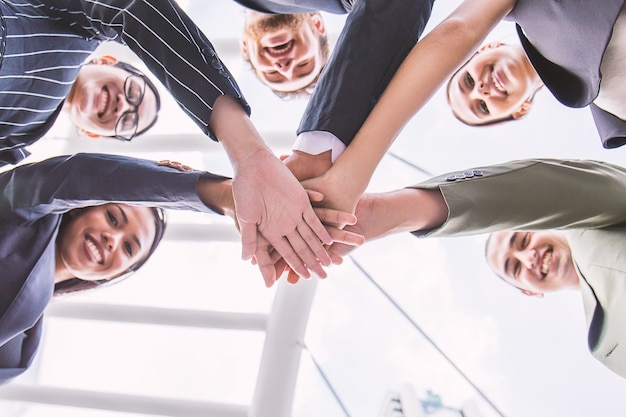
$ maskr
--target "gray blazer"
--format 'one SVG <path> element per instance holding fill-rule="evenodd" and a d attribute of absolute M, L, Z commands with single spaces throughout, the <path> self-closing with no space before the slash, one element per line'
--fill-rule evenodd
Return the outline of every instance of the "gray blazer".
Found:
<path fill-rule="evenodd" d="M 433 230 L 413 232 L 418 236 L 444 236 L 476 234 L 504 230 L 564 229 L 571 248 L 572 258 L 578 272 L 588 328 L 588 346 L 593 356 L 617 374 L 626 377 L 626 212 L 626 169 L 606 163 L 591 161 L 525 160 L 447 174 L 417 185 L 412 188 L 440 189 L 449 208 L 448 219 L 441 227 Z"/>
<path fill-rule="evenodd" d="M 626 144 L 626 122 L 592 104 L 598 93 L 601 79 L 600 68 L 605 49 L 611 37 L 614 24 L 624 4 L 624 0 L 603 0 L 598 2 L 583 0 L 518 0 L 516 5 L 507 18 L 516 22 L 518 35 L 527 55 L 546 86 L 560 102 L 569 107 L 583 107 L 589 104 L 604 147 L 610 149 Z"/>

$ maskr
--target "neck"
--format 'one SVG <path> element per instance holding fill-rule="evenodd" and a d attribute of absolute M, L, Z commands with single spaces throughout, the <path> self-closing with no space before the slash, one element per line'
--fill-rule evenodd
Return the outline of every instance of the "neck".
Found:
<path fill-rule="evenodd" d="M 56 284 L 63 281 L 70 279 L 74 277 L 67 268 L 61 256 L 59 251 L 57 250 L 55 254 L 55 274 L 54 283 Z"/>

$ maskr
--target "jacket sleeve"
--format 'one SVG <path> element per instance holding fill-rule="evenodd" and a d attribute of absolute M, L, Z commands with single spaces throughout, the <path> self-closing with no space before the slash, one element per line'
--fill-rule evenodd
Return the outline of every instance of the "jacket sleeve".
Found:
<path fill-rule="evenodd" d="M 60 156 L 36 163 L 20 166 L 12 170 L 0 174 L 0 214 L 5 222 L 13 217 L 25 222 L 34 221 L 49 214 L 63 213 L 75 208 L 97 205 L 113 201 L 139 205 L 156 206 L 168 209 L 182 209 L 196 211 L 211 212 L 198 197 L 196 191 L 196 183 L 201 176 L 209 176 L 217 179 L 224 178 L 200 171 L 182 172 L 172 168 L 160 166 L 155 162 L 146 160 L 114 155 L 94 154 L 78 154 L 71 156 Z"/>
<path fill-rule="evenodd" d="M 51 10 L 85 37 L 125 44 L 133 50 L 173 96 L 181 107 L 205 133 L 215 139 L 208 122 L 216 99 L 222 95 L 228 95 L 237 99 L 249 115 L 250 109 L 237 84 L 227 68 L 223 65 L 211 43 L 191 19 L 178 6 L 174 0 L 110 0 L 105 2 L 88 0 L 62 0 L 49 3 Z"/>
<path fill-rule="evenodd" d="M 439 228 L 427 231 L 413 232 L 418 236 L 444 236 L 477 234 L 505 230 L 574 229 L 601 228 L 626 225 L 626 170 L 620 166 L 594 161 L 558 160 L 534 160 L 516 161 L 505 164 L 468 170 L 444 175 L 410 188 L 440 189 L 449 209 L 448 220 Z"/>
<path fill-rule="evenodd" d="M 369 0 L 354 2 L 354 6 L 347 19 L 336 46 L 324 70 L 308 103 L 297 133 L 311 131 L 329 131 L 346 145 L 350 143 L 389 83 L 398 68 L 417 41 L 430 17 L 433 0 Z M 380 30 L 376 28 L 393 28 L 393 30 Z"/>

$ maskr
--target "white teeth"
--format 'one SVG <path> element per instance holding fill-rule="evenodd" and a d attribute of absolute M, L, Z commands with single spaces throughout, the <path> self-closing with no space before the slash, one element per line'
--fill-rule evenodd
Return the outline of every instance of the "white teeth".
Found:
<path fill-rule="evenodd" d="M 492 80 L 494 85 L 497 90 L 504 94 L 506 94 L 506 90 L 498 80 L 496 77 L 494 72 L 492 72 L 491 75 Z"/>
<path fill-rule="evenodd" d="M 102 262 L 102 257 L 96 246 L 92 241 L 88 240 L 87 239 L 86 243 L 89 250 L 94 258 L 98 263 Z"/>
<path fill-rule="evenodd" d="M 543 274 L 547 274 L 550 269 L 550 268 L 552 261 L 552 252 L 549 252 L 544 256 L 541 269 L 541 273 Z"/>
<path fill-rule="evenodd" d="M 108 101 L 109 96 L 108 91 L 104 89 L 101 94 L 98 111 L 99 114 L 103 114 L 106 108 Z"/>

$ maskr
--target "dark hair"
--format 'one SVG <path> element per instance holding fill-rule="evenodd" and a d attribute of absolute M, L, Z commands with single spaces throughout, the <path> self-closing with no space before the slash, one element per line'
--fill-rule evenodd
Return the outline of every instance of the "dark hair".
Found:
<path fill-rule="evenodd" d="M 127 278 L 142 266 L 151 256 L 158 246 L 162 238 L 165 231 L 166 225 L 165 213 L 161 208 L 155 207 L 151 207 L 155 221 L 155 236 L 149 251 L 144 257 L 122 274 L 107 280 L 84 280 L 77 278 L 71 278 L 55 284 L 53 296 L 57 297 L 75 292 L 88 290 L 118 283 Z M 60 232 L 67 224 L 71 216 L 67 215 L 75 210 L 73 210 L 63 215 L 59 229 Z M 74 209 L 78 211 L 83 209 Z"/>

